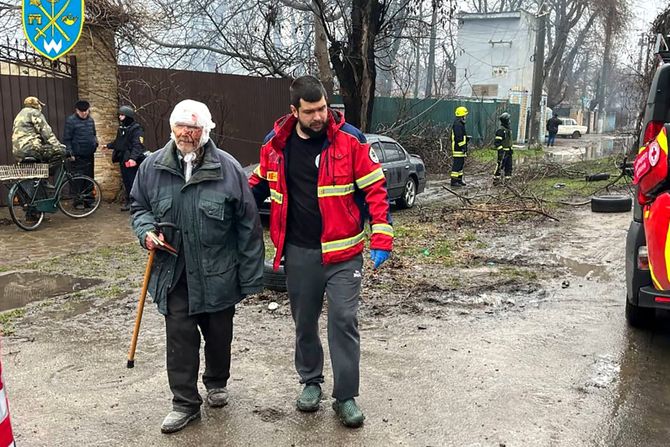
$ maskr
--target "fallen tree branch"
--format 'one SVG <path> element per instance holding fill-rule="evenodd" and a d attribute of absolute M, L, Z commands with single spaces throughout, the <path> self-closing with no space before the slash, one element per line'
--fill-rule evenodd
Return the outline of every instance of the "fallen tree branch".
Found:
<path fill-rule="evenodd" d="M 530 212 L 539 214 L 544 216 L 555 221 L 559 221 L 559 219 L 541 210 L 533 209 L 491 209 L 469 208 L 461 208 L 458 210 L 467 211 L 472 211 L 490 213 L 498 213 L 502 214 L 511 213 L 525 213 Z"/>
<path fill-rule="evenodd" d="M 472 201 L 468 198 L 459 194 L 451 189 L 444 185 L 442 185 L 443 188 L 449 192 L 454 195 L 459 199 L 465 204 L 470 205 L 472 205 Z"/>

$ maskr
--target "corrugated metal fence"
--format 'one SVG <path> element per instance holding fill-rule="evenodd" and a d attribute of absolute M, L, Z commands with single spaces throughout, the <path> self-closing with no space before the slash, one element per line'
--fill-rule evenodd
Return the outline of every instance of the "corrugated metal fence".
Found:
<path fill-rule="evenodd" d="M 519 105 L 498 100 L 448 99 L 410 99 L 391 97 L 376 97 L 374 104 L 372 128 L 374 132 L 383 132 L 393 129 L 395 133 L 405 134 L 411 133 L 428 124 L 450 126 L 455 119 L 454 112 L 457 106 L 466 106 L 469 112 L 466 122 L 466 127 L 469 135 L 473 136 L 473 142 L 478 145 L 488 145 L 493 143 L 495 132 L 499 126 L 499 117 L 504 111 L 511 114 L 511 129 L 517 129 L 519 118 Z M 515 139 L 517 132 L 513 132 Z"/>
<path fill-rule="evenodd" d="M 191 99 L 203 102 L 210 108 L 216 126 L 211 135 L 217 145 L 233 155 L 243 166 L 258 162 L 259 150 L 264 138 L 271 129 L 274 121 L 289 111 L 289 87 L 291 81 L 287 79 L 261 78 L 211 73 L 170 70 L 129 66 L 119 66 L 121 97 L 136 108 L 139 121 L 145 129 L 145 145 L 150 151 L 163 147 L 170 137 L 169 118 L 171 111 L 178 102 L 184 99 Z"/>

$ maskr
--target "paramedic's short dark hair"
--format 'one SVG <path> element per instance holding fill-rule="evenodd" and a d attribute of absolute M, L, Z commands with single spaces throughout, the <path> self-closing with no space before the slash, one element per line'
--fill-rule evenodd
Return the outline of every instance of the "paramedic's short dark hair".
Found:
<path fill-rule="evenodd" d="M 301 99 L 307 102 L 316 102 L 327 97 L 325 89 L 321 82 L 315 76 L 307 75 L 295 79 L 292 83 L 289 90 L 290 94 L 290 102 L 294 107 L 299 108 Z"/>

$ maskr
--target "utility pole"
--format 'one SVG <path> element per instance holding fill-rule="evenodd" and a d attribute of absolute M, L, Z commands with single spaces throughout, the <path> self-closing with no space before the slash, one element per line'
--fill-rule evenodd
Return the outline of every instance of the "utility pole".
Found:
<path fill-rule="evenodd" d="M 536 17 L 536 36 L 533 75 L 533 85 L 531 101 L 531 129 L 529 137 L 529 145 L 537 144 L 539 139 L 539 132 L 541 120 L 540 114 L 543 82 L 544 78 L 544 57 L 546 30 L 546 17 L 547 13 L 544 12 L 544 6 L 541 6 Z"/>
<path fill-rule="evenodd" d="M 432 96 L 432 90 L 433 78 L 435 71 L 435 56 L 436 44 L 437 22 L 437 15 L 438 9 L 437 0 L 432 0 L 432 8 L 431 27 L 430 34 L 429 55 L 429 59 L 428 63 L 425 93 L 425 97 L 428 98 Z"/>
<path fill-rule="evenodd" d="M 420 38 L 417 37 L 415 40 L 415 45 L 416 45 L 415 49 L 416 53 L 415 54 L 416 58 L 415 65 L 415 77 L 414 94 L 414 98 L 419 98 L 419 84 L 420 84 L 419 80 L 421 71 L 420 62 L 420 49 L 421 45 Z M 418 20 L 421 21 L 422 19 L 422 2 L 420 2 L 419 5 Z"/>

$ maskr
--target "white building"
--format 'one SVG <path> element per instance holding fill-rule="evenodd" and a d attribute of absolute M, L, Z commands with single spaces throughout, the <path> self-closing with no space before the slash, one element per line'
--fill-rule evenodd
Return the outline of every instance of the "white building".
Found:
<path fill-rule="evenodd" d="M 456 67 L 456 96 L 480 99 L 491 99 L 508 100 L 512 103 L 520 105 L 520 121 L 515 133 L 517 142 L 524 142 L 529 126 L 529 119 L 528 115 L 532 91 L 535 39 L 535 16 L 524 11 L 485 14 L 475 13 L 458 13 L 459 27 L 457 38 Z M 543 94 L 541 105 L 543 114 L 546 107 L 546 98 Z M 544 126 L 540 125 L 540 137 L 543 138 Z"/>
<path fill-rule="evenodd" d="M 462 13 L 458 14 L 459 26 L 457 38 L 456 73 L 456 95 L 467 97 L 508 99 L 512 91 L 532 91 L 533 59 L 535 40 L 535 17 L 524 11 L 485 14 L 471 13 Z"/>

